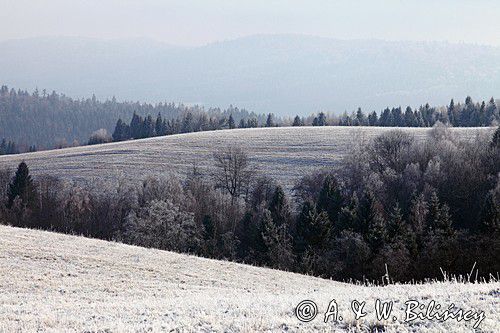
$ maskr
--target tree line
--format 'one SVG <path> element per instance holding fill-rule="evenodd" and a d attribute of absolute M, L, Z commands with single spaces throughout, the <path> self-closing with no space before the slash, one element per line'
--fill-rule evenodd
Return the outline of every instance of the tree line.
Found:
<path fill-rule="evenodd" d="M 409 105 L 404 111 L 401 107 L 389 108 L 385 108 L 379 115 L 376 111 L 366 114 L 359 107 L 357 111 L 350 114 L 345 113 L 340 116 L 331 116 L 321 112 L 316 116 L 311 116 L 307 118 L 302 118 L 297 115 L 292 122 L 292 126 L 303 126 L 307 125 L 318 126 L 372 126 L 395 127 L 432 127 L 438 122 L 456 127 L 475 127 L 494 126 L 500 124 L 500 114 L 495 100 L 492 97 L 489 102 L 474 103 L 471 97 L 467 97 L 464 104 L 459 103 L 455 104 L 453 98 L 447 107 L 431 107 L 428 103 L 413 110 Z"/>
<path fill-rule="evenodd" d="M 173 119 L 166 119 L 159 113 L 155 119 L 150 115 L 143 117 L 134 113 L 129 124 L 125 123 L 120 117 L 116 124 L 111 138 L 102 132 L 100 136 L 95 133 L 90 137 L 89 144 L 109 142 L 112 138 L 112 141 L 123 141 L 133 139 L 139 139 L 151 137 L 185 133 L 240 128 L 254 128 L 259 127 L 259 118 L 255 116 L 247 118 L 241 118 L 238 125 L 231 112 L 228 116 L 212 117 L 205 113 L 201 113 L 197 115 L 187 111 L 182 117 Z M 264 123 L 266 127 L 274 127 L 278 125 L 275 122 L 275 116 L 272 114 L 268 114 Z"/>
<path fill-rule="evenodd" d="M 31 177 L 27 164 L 22 162 L 13 176 L 9 171 L 0 171 L 0 223 L 35 228 L 123 242 L 148 247 L 196 254 L 212 258 L 231 260 L 342 280 L 373 281 L 420 281 L 452 274 L 467 274 L 475 266 L 479 277 L 497 276 L 500 267 L 500 128 L 491 136 L 481 136 L 472 140 L 455 138 L 445 126 L 436 126 L 425 142 L 416 142 L 412 136 L 399 130 L 389 132 L 367 142 L 360 142 L 345 159 L 340 171 L 318 172 L 304 176 L 293 189 L 291 195 L 274 180 L 256 171 L 249 156 L 238 147 L 222 147 L 213 154 L 214 172 L 209 172 L 193 167 L 185 179 L 164 175 L 147 178 L 137 185 L 120 183 L 115 188 L 92 190 L 49 176 Z"/>
<path fill-rule="evenodd" d="M 106 134 L 98 136 L 94 133 L 88 143 L 103 143 L 111 141 L 120 141 L 158 136 L 202 131 L 241 128 L 288 126 L 370 126 L 397 127 L 432 127 L 438 123 L 458 127 L 480 127 L 497 125 L 500 121 L 500 114 L 495 101 L 492 97 L 488 103 L 474 103 L 471 98 L 467 97 L 464 104 L 455 104 L 453 99 L 446 108 L 440 107 L 431 107 L 429 103 L 414 110 L 408 106 L 404 112 L 401 107 L 384 109 L 379 116 L 375 110 L 367 115 L 360 108 L 355 112 L 349 115 L 345 113 L 340 116 L 332 116 L 321 112 L 317 115 L 306 117 L 295 116 L 293 121 L 276 117 L 273 113 L 269 113 L 263 122 L 256 118 L 241 118 L 237 124 L 231 113 L 226 117 L 218 118 L 209 117 L 205 114 L 201 114 L 196 117 L 188 112 L 181 118 L 168 120 L 162 118 L 160 113 L 155 119 L 149 115 L 144 118 L 134 113 L 129 124 L 125 123 L 121 118 L 117 121 L 112 137 Z"/>
<path fill-rule="evenodd" d="M 21 152 L 20 150 L 14 141 L 8 141 L 4 138 L 3 138 L 0 143 L 0 155 L 20 154 Z M 27 151 L 29 152 L 33 152 L 37 151 L 37 149 L 35 145 L 30 145 L 32 146 L 29 146 Z"/>
<path fill-rule="evenodd" d="M 204 114 L 208 117 L 220 119 L 232 114 L 235 121 L 239 122 L 241 118 L 255 118 L 261 121 L 265 121 L 265 115 L 260 115 L 232 106 L 225 109 L 217 108 L 210 108 L 206 109 L 200 106 L 188 106 L 177 103 L 158 103 L 120 102 L 113 98 L 101 101 L 95 97 L 80 99 L 75 99 L 53 91 L 49 92 L 37 89 L 32 92 L 24 90 L 16 90 L 4 85 L 0 87 L 0 132 L 3 137 L 15 143 L 20 152 L 30 151 L 30 146 L 35 146 L 39 150 L 76 146 L 87 143 L 90 136 L 96 131 L 103 129 L 112 134 L 117 118 L 130 119 L 134 113 L 141 116 L 154 115 L 160 113 L 167 119 L 182 118 L 187 111 L 196 117 L 200 114 Z"/>
<path fill-rule="evenodd" d="M 493 97 L 489 102 L 476 103 L 468 96 L 463 104 L 452 101 L 447 107 L 432 107 L 427 104 L 416 109 L 408 107 L 404 110 L 400 107 L 382 110 L 378 115 L 376 111 L 366 114 L 360 109 L 350 114 L 345 113 L 339 116 L 321 113 L 304 117 L 297 116 L 292 119 L 276 116 L 271 112 L 267 114 L 258 114 L 232 106 L 226 109 L 214 108 L 206 109 L 200 106 L 189 106 L 173 103 L 159 103 L 119 102 L 114 98 L 101 101 L 94 96 L 84 99 L 74 99 L 59 93 L 35 90 L 31 93 L 25 90 L 16 90 L 4 85 L 0 87 L 0 132 L 7 141 L 15 142 L 16 149 L 22 152 L 68 147 L 89 143 L 100 143 L 161 135 L 220 129 L 289 126 L 385 126 L 408 127 L 430 127 L 439 122 L 456 126 L 486 126 L 495 125 L 500 122 L 499 110 Z M 160 123 L 155 115 L 161 115 Z M 139 124 L 138 118 L 142 118 L 142 124 Z M 115 136 L 107 134 L 116 132 Z"/>

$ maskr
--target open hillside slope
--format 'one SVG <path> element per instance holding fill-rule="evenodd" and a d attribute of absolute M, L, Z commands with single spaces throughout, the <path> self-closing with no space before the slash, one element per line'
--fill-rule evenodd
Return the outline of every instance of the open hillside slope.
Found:
<path fill-rule="evenodd" d="M 0 168 L 15 169 L 20 161 L 24 160 L 35 174 L 46 173 L 89 184 L 107 182 L 116 183 L 120 180 L 137 182 L 149 174 L 155 175 L 169 173 L 183 176 L 196 165 L 200 172 L 209 174 L 213 166 L 213 151 L 233 145 L 241 147 L 247 152 L 256 171 L 276 179 L 289 189 L 300 177 L 315 170 L 335 168 L 348 151 L 358 143 L 373 138 L 395 128 L 365 127 L 284 127 L 282 128 L 264 128 L 228 130 L 192 133 L 99 145 L 6 156 L 0 156 Z M 455 128 L 450 130 L 459 137 L 472 139 L 479 135 L 491 135 L 493 128 Z M 402 128 L 422 141 L 432 130 L 425 128 Z"/>
<path fill-rule="evenodd" d="M 472 332 L 472 322 L 418 320 L 404 324 L 404 302 L 411 299 L 427 303 L 433 300 L 445 307 L 452 303 L 458 308 L 484 311 L 485 318 L 480 325 L 481 332 L 495 332 L 500 318 L 500 283 L 463 284 L 450 282 L 419 285 L 394 285 L 383 287 L 363 287 L 279 271 L 102 241 L 40 231 L 0 226 L 0 332 L 28 331 L 58 332 L 63 331 L 94 332 L 165 331 L 223 331 L 227 332 L 278 331 L 331 331 L 333 327 L 341 331 L 351 329 L 355 331 L 377 326 L 391 332 Z M 304 299 L 315 300 L 319 309 L 318 317 L 308 323 L 302 323 L 294 315 L 295 306 Z M 394 321 L 377 322 L 374 316 L 374 303 L 376 298 L 395 302 L 393 313 L 398 319 Z M 323 315 L 331 299 L 336 299 L 343 321 L 323 323 Z M 355 322 L 349 306 L 354 299 L 366 302 L 367 317 Z"/>

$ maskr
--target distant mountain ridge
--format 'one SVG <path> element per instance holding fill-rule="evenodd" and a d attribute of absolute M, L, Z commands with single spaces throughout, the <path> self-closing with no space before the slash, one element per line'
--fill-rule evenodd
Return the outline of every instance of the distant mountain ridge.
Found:
<path fill-rule="evenodd" d="M 307 114 L 321 110 L 339 113 L 353 110 L 359 106 L 368 111 L 381 109 L 387 106 L 408 105 L 416 106 L 428 102 L 434 105 L 443 105 L 452 98 L 461 99 L 470 94 L 474 100 L 486 100 L 500 93 L 500 47 L 438 42 L 391 42 L 376 40 L 339 40 L 301 35 L 258 35 L 196 47 L 178 47 L 144 39 L 120 40 L 104 40 L 66 37 L 38 38 L 0 42 L 0 53 L 4 66 L 0 66 L 2 82 L 15 87 L 30 89 L 37 87 L 57 90 L 74 97 L 87 97 L 95 93 L 99 99 L 115 96 L 119 100 L 137 100 L 150 102 L 173 101 L 210 106 L 222 106 L 232 104 L 257 112 L 273 112 L 279 115 Z"/>

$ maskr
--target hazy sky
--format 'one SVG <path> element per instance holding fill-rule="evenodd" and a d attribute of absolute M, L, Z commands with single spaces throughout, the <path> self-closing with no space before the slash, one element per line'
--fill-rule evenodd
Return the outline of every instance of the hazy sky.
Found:
<path fill-rule="evenodd" d="M 174 44 L 187 45 L 196 45 L 248 35 L 266 33 L 299 33 L 346 39 L 374 38 L 392 40 L 433 40 L 500 45 L 500 1 L 496 0 L 278 0 L 0 0 L 0 40 L 39 36 L 78 36 L 108 38 L 146 37 Z"/>

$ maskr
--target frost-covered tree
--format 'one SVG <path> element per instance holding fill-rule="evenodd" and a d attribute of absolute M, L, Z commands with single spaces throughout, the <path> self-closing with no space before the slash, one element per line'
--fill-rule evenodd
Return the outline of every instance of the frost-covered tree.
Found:
<path fill-rule="evenodd" d="M 262 237 L 267 250 L 267 254 L 268 262 L 272 267 L 280 269 L 289 269 L 293 266 L 294 258 L 291 236 L 289 232 L 288 225 L 284 224 L 279 225 L 273 220 L 271 212 L 265 209 L 262 220 Z"/>
<path fill-rule="evenodd" d="M 201 241 L 201 233 L 194 221 L 194 217 L 192 213 L 182 211 L 180 207 L 169 200 L 163 201 L 157 200 L 153 200 L 136 212 L 132 210 L 127 217 L 125 222 L 125 226 L 124 238 L 127 242 L 147 247 L 184 252 L 198 252 Z"/>
<path fill-rule="evenodd" d="M 89 145 L 100 144 L 111 142 L 112 140 L 111 136 L 108 133 L 106 129 L 100 129 L 95 131 L 91 134 L 91 135 L 88 142 Z"/>

